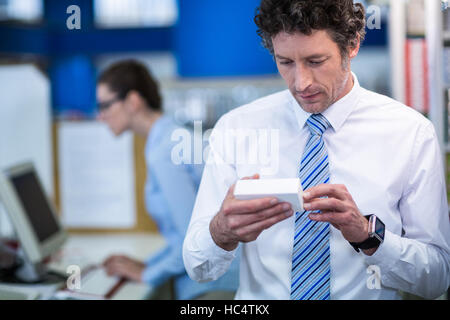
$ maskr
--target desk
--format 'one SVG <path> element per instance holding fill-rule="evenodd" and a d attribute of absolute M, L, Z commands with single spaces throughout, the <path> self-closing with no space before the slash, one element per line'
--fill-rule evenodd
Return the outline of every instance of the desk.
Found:
<path fill-rule="evenodd" d="M 93 264 L 101 264 L 110 254 L 123 254 L 139 260 L 144 260 L 164 246 L 165 242 L 164 238 L 158 234 L 140 233 L 134 233 L 130 234 L 70 234 L 68 240 L 60 254 L 56 255 L 50 265 L 51 268 L 65 273 L 68 265 L 78 265 L 82 269 L 88 265 Z"/>
<path fill-rule="evenodd" d="M 60 252 L 54 256 L 52 261 L 49 265 L 50 269 L 65 274 L 68 266 L 73 265 L 79 266 L 82 271 L 84 267 L 94 264 L 101 264 L 110 254 L 123 254 L 142 261 L 147 259 L 150 255 L 164 246 L 165 240 L 159 234 L 139 233 L 130 234 L 124 233 L 122 234 L 70 234 L 68 240 Z M 147 298 L 152 292 L 152 288 L 146 284 L 127 282 L 113 295 L 112 300 L 137 300 Z M 43 285 L 19 285 L 20 288 L 33 290 L 40 292 L 40 299 L 50 299 L 60 285 L 55 284 L 49 285 Z"/>

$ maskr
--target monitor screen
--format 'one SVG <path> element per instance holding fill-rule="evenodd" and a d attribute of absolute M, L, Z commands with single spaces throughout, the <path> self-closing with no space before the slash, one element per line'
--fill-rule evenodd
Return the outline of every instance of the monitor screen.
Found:
<path fill-rule="evenodd" d="M 44 193 L 33 170 L 22 174 L 10 177 L 11 181 L 23 207 L 40 243 L 44 241 L 54 234 L 60 231 L 59 226 L 55 218 Z"/>

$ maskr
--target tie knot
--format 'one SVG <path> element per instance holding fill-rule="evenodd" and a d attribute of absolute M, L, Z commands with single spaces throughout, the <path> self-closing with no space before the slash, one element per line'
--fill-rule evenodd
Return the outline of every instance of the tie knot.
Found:
<path fill-rule="evenodd" d="M 321 136 L 331 125 L 325 117 L 321 114 L 313 114 L 307 119 L 307 124 L 312 135 L 319 135 Z"/>

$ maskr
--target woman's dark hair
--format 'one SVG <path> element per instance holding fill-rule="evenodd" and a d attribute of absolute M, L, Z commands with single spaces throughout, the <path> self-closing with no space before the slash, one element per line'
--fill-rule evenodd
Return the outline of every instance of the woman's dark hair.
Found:
<path fill-rule="evenodd" d="M 365 10 L 362 4 L 358 3 L 353 4 L 353 0 L 262 0 L 260 6 L 257 10 L 254 20 L 258 28 L 257 33 L 262 39 L 263 44 L 273 55 L 274 53 L 272 38 L 281 32 L 291 33 L 300 32 L 310 36 L 313 30 L 326 30 L 329 34 L 334 42 L 338 45 L 343 58 L 350 48 L 354 48 L 357 44 L 358 34 L 361 42 L 365 39 Z"/>
<path fill-rule="evenodd" d="M 106 84 L 109 88 L 109 89 L 117 94 L 119 98 L 124 99 L 130 91 L 137 91 L 147 103 L 148 107 L 153 110 L 158 111 L 162 111 L 162 100 L 159 91 L 158 84 L 149 71 L 142 63 L 134 60 L 125 60 L 114 64 L 107 68 L 100 76 L 97 83 Z"/>

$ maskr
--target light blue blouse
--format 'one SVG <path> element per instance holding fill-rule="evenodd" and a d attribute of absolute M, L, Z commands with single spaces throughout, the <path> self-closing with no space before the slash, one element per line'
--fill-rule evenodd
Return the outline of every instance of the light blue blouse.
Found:
<path fill-rule="evenodd" d="M 166 246 L 146 261 L 146 268 L 143 273 L 142 280 L 155 287 L 160 285 L 170 278 L 174 277 L 176 299 L 192 299 L 209 291 L 224 290 L 233 291 L 237 290 L 239 280 L 238 276 L 239 268 L 237 258 L 227 273 L 218 280 L 206 283 L 198 283 L 190 279 L 185 270 L 182 255 L 182 248 L 184 239 L 190 220 L 204 165 L 183 164 L 176 165 L 171 159 L 172 149 L 181 142 L 171 140 L 173 131 L 180 128 L 170 116 L 164 115 L 155 122 L 150 132 L 146 144 L 145 153 L 147 168 L 147 180 L 145 188 L 145 195 L 146 207 L 152 218 L 157 224 L 160 234 L 165 238 Z"/>

